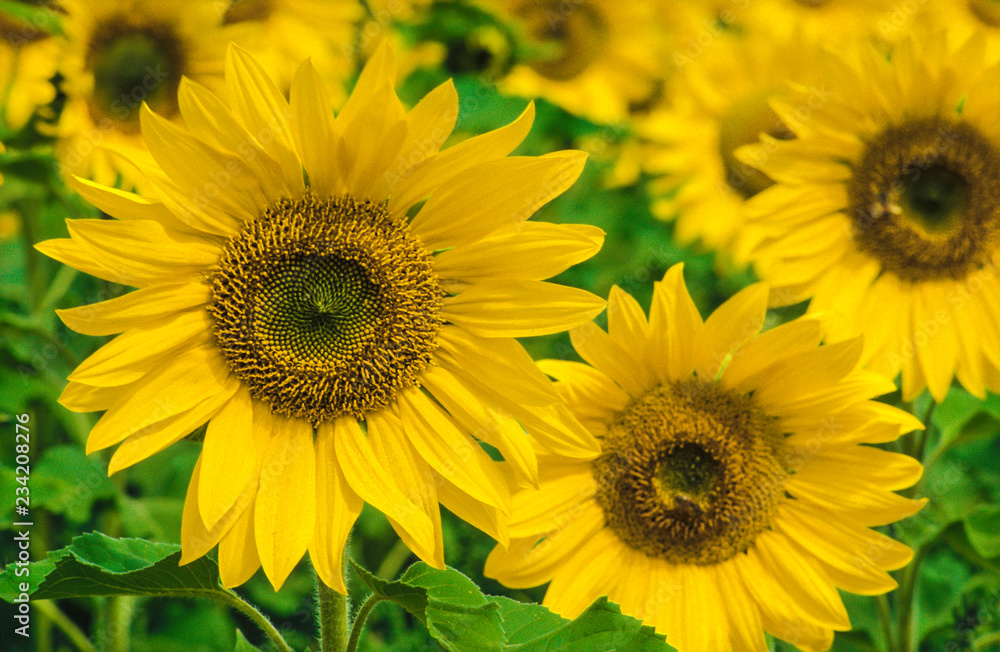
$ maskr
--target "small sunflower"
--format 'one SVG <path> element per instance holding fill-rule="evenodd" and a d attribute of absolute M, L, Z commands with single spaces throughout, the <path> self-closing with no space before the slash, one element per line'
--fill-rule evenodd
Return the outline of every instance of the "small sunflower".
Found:
<path fill-rule="evenodd" d="M 614 287 L 609 301 L 607 334 L 593 323 L 569 331 L 575 348 L 587 363 L 544 360 L 538 365 L 556 380 L 568 407 L 599 441 L 588 460 L 546 455 L 539 458 L 540 486 L 515 494 L 508 549 L 497 547 L 487 560 L 485 573 L 516 589 L 550 582 L 543 603 L 564 616 L 574 617 L 602 594 L 621 604 L 622 610 L 656 627 L 679 652 L 765 651 L 765 630 L 806 650 L 827 650 L 835 631 L 850 628 L 837 588 L 866 595 L 885 593 L 897 585 L 885 571 L 905 566 L 913 554 L 909 548 L 868 528 L 910 516 L 924 504 L 892 493 L 916 482 L 923 468 L 911 458 L 866 445 L 890 441 L 920 425 L 911 415 L 869 399 L 895 389 L 891 381 L 857 368 L 860 340 L 819 346 L 824 334 L 818 321 L 806 317 L 762 333 L 768 290 L 761 284 L 749 287 L 722 305 L 704 323 L 688 293 L 678 264 L 655 286 L 649 319 L 632 297 Z"/>
<path fill-rule="evenodd" d="M 728 2 L 724 4 L 733 26 L 745 31 L 749 37 L 778 32 L 787 38 L 795 33 L 808 39 L 819 39 L 826 43 L 840 45 L 864 40 L 881 42 L 896 40 L 895 35 L 880 29 L 882 21 L 901 8 L 895 0 L 754 0 L 750 2 Z"/>
<path fill-rule="evenodd" d="M 787 93 L 786 82 L 805 80 L 819 45 L 796 38 L 746 38 L 724 33 L 710 48 L 679 58 L 668 103 L 637 121 L 636 128 L 642 140 L 643 167 L 656 177 L 650 185 L 653 213 L 661 219 L 676 221 L 676 238 L 685 243 L 696 241 L 739 261 L 745 256 L 740 242 L 744 201 L 773 183 L 767 176 L 736 159 L 734 152 L 738 147 L 756 141 L 761 132 L 783 140 L 793 136 L 767 102 Z"/>
<path fill-rule="evenodd" d="M 59 48 L 54 38 L 37 27 L 0 11 L 0 104 L 3 120 L 11 129 L 18 129 L 26 123 L 37 107 L 47 104 L 55 98 L 55 89 L 51 82 L 56 71 Z"/>
<path fill-rule="evenodd" d="M 310 58 L 323 79 L 330 85 L 336 103 L 340 105 L 346 97 L 345 81 L 354 71 L 357 58 L 355 50 L 355 28 L 365 13 L 359 0 L 231 0 L 223 18 L 225 24 L 251 23 L 263 26 L 259 38 L 247 49 L 267 69 L 277 75 L 281 89 L 287 91 L 298 65 L 306 58 Z"/>
<path fill-rule="evenodd" d="M 292 81 L 290 105 L 252 57 L 232 46 L 226 60 L 227 103 L 187 78 L 180 83 L 178 103 L 186 128 L 143 108 L 142 132 L 156 165 L 143 168 L 157 202 L 88 182 L 77 184 L 82 195 L 117 220 L 69 220 L 71 238 L 40 243 L 38 250 L 94 276 L 140 288 L 120 298 L 59 312 L 68 326 L 90 336 L 123 333 L 77 367 L 60 399 L 72 411 L 107 410 L 87 439 L 88 453 L 120 443 L 109 464 L 111 474 L 147 458 L 207 423 L 204 448 L 191 480 L 183 517 L 182 562 L 190 562 L 217 544 L 224 584 L 240 585 L 261 566 L 277 588 L 307 550 L 323 582 L 343 592 L 342 549 L 364 500 L 383 511 L 410 548 L 431 565 L 444 567 L 439 503 L 504 543 L 511 484 L 533 485 L 538 477 L 532 442 L 568 455 L 585 454 L 593 439 L 563 408 L 548 381 L 514 338 L 557 332 L 591 319 L 605 304 L 598 296 L 541 281 L 596 253 L 604 234 L 594 227 L 525 222 L 536 209 L 571 186 L 584 167 L 582 152 L 562 152 L 540 157 L 507 157 L 531 128 L 531 107 L 513 124 L 439 152 L 458 116 L 458 97 L 450 81 L 435 89 L 407 114 L 392 87 L 396 69 L 391 51 L 383 46 L 365 68 L 343 110 L 334 120 L 330 92 L 307 62 Z M 509 465 L 495 464 L 476 439 L 498 448 Z"/>
<path fill-rule="evenodd" d="M 665 46 L 663 26 L 667 15 L 672 15 L 671 3 L 634 2 L 624 3 L 608 0 L 495 0 L 492 4 L 522 27 L 527 37 L 537 41 L 546 54 L 537 60 L 515 66 L 500 82 L 502 92 L 529 97 L 542 97 L 571 112 L 601 123 L 620 121 L 626 119 L 632 106 L 646 103 L 658 93 Z"/>
<path fill-rule="evenodd" d="M 954 51 L 941 33 L 937 38 L 911 39 L 897 46 L 890 59 L 872 47 L 830 59 L 825 98 L 797 114 L 802 98 L 772 105 L 798 138 L 789 142 L 769 138 L 740 150 L 737 155 L 775 180 L 776 184 L 748 201 L 747 233 L 755 244 L 752 257 L 760 275 L 772 285 L 772 304 L 785 305 L 811 298 L 808 310 L 825 321 L 834 340 L 865 333 L 864 363 L 892 379 L 901 373 L 904 399 L 911 400 L 927 386 L 935 399 L 941 401 L 955 377 L 973 394 L 983 397 L 986 387 L 1000 392 L 1000 280 L 995 269 L 1000 255 L 1000 137 L 995 125 L 1000 99 L 995 84 L 1000 68 L 983 66 L 983 43 L 977 39 Z"/>
<path fill-rule="evenodd" d="M 224 27 L 219 4 L 214 0 L 169 0 L 158 2 L 141 2 L 137 0 L 68 0 L 61 68 L 67 99 L 57 129 L 57 153 L 63 171 L 113 186 L 120 174 L 132 183 L 137 175 L 128 161 L 148 156 L 140 133 L 139 114 L 143 102 L 170 120 L 178 118 L 177 91 L 182 75 L 209 86 L 221 85 L 226 43 L 249 32 L 244 26 Z"/>

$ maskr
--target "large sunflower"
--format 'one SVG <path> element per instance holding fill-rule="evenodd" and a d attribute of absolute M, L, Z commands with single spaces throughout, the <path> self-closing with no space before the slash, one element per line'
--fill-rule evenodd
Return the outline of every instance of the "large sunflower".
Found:
<path fill-rule="evenodd" d="M 223 13 L 215 0 L 169 0 L 154 2 L 134 0 L 67 0 L 61 71 L 65 78 L 63 85 L 67 98 L 57 129 L 59 162 L 65 172 L 93 179 L 112 186 L 120 174 L 125 176 L 127 184 L 134 182 L 137 176 L 128 161 L 148 157 L 140 132 L 139 113 L 144 102 L 168 119 L 178 118 L 177 91 L 182 75 L 211 86 L 221 85 L 226 43 L 253 31 L 246 25 L 223 27 Z"/>
<path fill-rule="evenodd" d="M 111 474 L 148 457 L 208 422 L 202 454 L 192 477 L 183 519 L 183 562 L 194 560 L 217 543 L 224 584 L 243 583 L 260 565 L 277 588 L 307 550 L 323 582 L 344 592 L 341 557 L 349 530 L 365 501 L 383 511 L 412 550 L 434 566 L 444 566 L 438 503 L 505 543 L 510 483 L 528 485 L 537 480 L 536 459 L 523 425 L 540 445 L 569 455 L 586 454 L 592 438 L 563 408 L 548 382 L 514 338 L 557 332 L 591 319 L 605 303 L 589 293 L 540 281 L 597 252 L 604 235 L 594 227 L 525 222 L 536 209 L 572 185 L 585 163 L 581 152 L 562 152 L 540 157 L 507 157 L 531 128 L 531 107 L 513 124 L 439 152 L 458 115 L 458 98 L 450 81 L 437 88 L 407 113 L 393 90 L 394 56 L 383 46 L 365 68 L 351 96 L 334 121 L 329 91 L 310 64 L 302 64 L 292 84 L 290 105 L 252 57 L 232 46 L 227 59 L 228 104 L 192 81 L 181 81 L 178 102 L 186 129 L 144 108 L 141 129 L 157 165 L 143 168 L 157 202 L 83 181 L 77 185 L 84 196 L 119 221 L 70 220 L 71 238 L 38 244 L 40 251 L 94 276 L 141 288 L 120 298 L 59 313 L 68 326 L 91 336 L 123 333 L 78 366 L 60 400 L 73 411 L 107 410 L 88 437 L 88 452 L 121 443 L 110 462 Z M 500 450 L 512 472 L 503 474 L 476 439 Z"/>
<path fill-rule="evenodd" d="M 774 106 L 798 138 L 792 141 L 765 140 L 740 150 L 737 155 L 778 182 L 748 202 L 748 236 L 757 243 L 753 256 L 759 274 L 773 285 L 772 304 L 790 304 L 812 297 L 808 310 L 825 320 L 834 340 L 865 333 L 864 363 L 893 379 L 901 372 L 904 399 L 911 400 L 927 386 L 936 400 L 941 400 L 955 377 L 971 392 L 982 397 L 986 387 L 1000 392 L 1000 281 L 995 270 L 1000 250 L 1000 137 L 995 118 L 1000 110 L 1000 96 L 995 83 L 1000 68 L 983 66 L 981 41 L 975 40 L 954 52 L 941 36 L 901 43 L 889 59 L 871 47 L 828 62 L 825 97 L 803 112 L 801 97 Z"/>
<path fill-rule="evenodd" d="M 586 425 L 598 441 L 588 461 L 555 455 L 539 458 L 540 487 L 515 494 L 508 549 L 495 548 L 484 571 L 512 588 L 550 583 L 543 602 L 558 613 L 572 618 L 602 594 L 621 604 L 622 610 L 655 626 L 680 652 L 766 651 L 764 630 L 809 651 L 829 648 L 834 631 L 850 628 L 837 588 L 866 595 L 890 591 L 896 584 L 885 571 L 902 567 L 911 559 L 911 549 L 867 528 L 907 517 L 925 504 L 892 493 L 915 483 L 922 466 L 909 457 L 864 445 L 889 441 L 920 425 L 912 416 L 870 398 L 894 390 L 891 381 L 857 368 L 860 340 L 821 346 L 822 330 L 818 321 L 806 317 L 758 335 L 764 320 L 768 291 L 762 284 L 751 286 L 725 303 L 703 322 L 688 293 L 678 264 L 656 285 L 649 320 L 632 297 L 614 287 L 608 309 L 609 332 L 588 323 L 569 332 L 576 350 L 589 364 L 544 360 L 539 366 L 555 379 L 570 411 Z"/>
<path fill-rule="evenodd" d="M 669 16 L 676 12 L 671 7 L 672 3 L 636 2 L 623 3 L 609 0 L 491 0 L 494 4 L 521 27 L 528 37 L 538 42 L 545 52 L 539 59 L 515 66 L 500 82 L 502 92 L 529 97 L 543 97 L 571 112 L 601 123 L 625 120 L 632 106 L 647 103 L 658 91 L 666 53 L 665 26 Z"/>
<path fill-rule="evenodd" d="M 55 97 L 55 88 L 50 81 L 55 74 L 58 57 L 58 46 L 54 38 L 37 27 L 0 11 L 0 110 L 4 122 L 13 129 L 18 129 L 26 123 L 37 107 L 47 104 Z"/>

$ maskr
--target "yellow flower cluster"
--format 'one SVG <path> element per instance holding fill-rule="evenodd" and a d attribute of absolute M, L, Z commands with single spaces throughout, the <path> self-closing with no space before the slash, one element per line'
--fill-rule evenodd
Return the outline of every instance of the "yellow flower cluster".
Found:
<path fill-rule="evenodd" d="M 924 425 L 876 398 L 896 390 L 909 402 L 926 390 L 939 402 L 956 380 L 973 395 L 1000 391 L 1000 109 L 1000 16 L 991 2 L 795 1 L 791 0 L 378 2 L 173 0 L 158 3 L 66 0 L 62 33 L 4 42 L 5 126 L 18 128 L 55 93 L 49 81 L 58 70 L 66 103 L 52 131 L 61 163 L 81 195 L 112 219 L 70 220 L 68 237 L 37 244 L 40 252 L 88 274 L 138 289 L 108 301 L 58 312 L 69 328 L 91 336 L 117 335 L 73 371 L 59 402 L 75 412 L 104 411 L 87 442 L 88 453 L 117 445 L 109 471 L 130 467 L 205 426 L 204 445 L 189 486 L 182 522 L 184 564 L 217 547 L 223 584 L 241 585 L 261 567 L 277 589 L 307 552 L 322 582 L 342 592 L 346 540 L 365 502 L 380 510 L 412 552 L 437 568 L 445 565 L 440 504 L 498 541 L 485 573 L 517 589 L 550 582 L 544 604 L 573 617 L 603 594 L 653 625 L 680 651 L 767 650 L 765 631 L 805 650 L 825 650 L 850 623 L 838 590 L 873 596 L 896 587 L 888 573 L 910 562 L 910 548 L 870 529 L 908 517 L 926 503 L 893 493 L 916 484 L 923 467 L 910 457 L 876 448 Z M 461 104 L 453 83 L 445 81 L 408 109 L 394 90 L 399 78 L 428 63 L 487 72 L 500 92 L 549 102 L 596 125 L 615 125 L 630 134 L 621 154 L 650 195 L 652 214 L 675 221 L 675 238 L 707 246 L 761 277 L 703 320 L 676 265 L 656 285 L 648 312 L 616 286 L 608 299 L 546 280 L 595 255 L 606 235 L 594 226 L 531 221 L 535 211 L 571 187 L 585 167 L 583 151 L 511 157 L 532 128 L 535 104 L 508 126 L 453 144 Z M 425 25 L 443 7 L 492 17 L 496 25 L 429 50 L 394 24 Z M 516 338 L 567 332 L 580 359 L 533 361 Z M 765 330 L 765 310 L 806 301 L 806 316 Z M 0 36 L 26 31 L 2 20 Z M 607 307 L 606 330 L 590 321 Z"/>

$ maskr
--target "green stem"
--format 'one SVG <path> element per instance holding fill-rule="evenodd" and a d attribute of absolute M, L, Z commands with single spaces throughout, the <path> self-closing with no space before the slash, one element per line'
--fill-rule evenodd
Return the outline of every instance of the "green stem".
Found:
<path fill-rule="evenodd" d="M 993 644 L 1000 644 L 1000 632 L 995 632 L 987 634 L 973 641 L 972 648 L 974 652 L 985 652 L 987 646 Z"/>
<path fill-rule="evenodd" d="M 292 652 L 291 648 L 268 619 L 251 605 L 240 598 L 234 591 L 226 589 L 222 594 L 216 593 L 210 596 L 236 609 L 245 615 L 257 625 L 271 641 L 279 652 Z"/>
<path fill-rule="evenodd" d="M 910 652 L 913 646 L 913 628 L 912 617 L 914 606 L 917 581 L 919 568 L 927 551 L 927 546 L 919 547 L 910 563 L 903 572 L 899 588 L 899 612 L 898 627 L 900 644 L 899 648 L 900 652 Z"/>
<path fill-rule="evenodd" d="M 397 538 L 393 546 L 383 559 L 375 573 L 375 576 L 384 579 L 391 579 L 395 577 L 403 566 L 412 553 L 407 546 L 402 540 Z"/>
<path fill-rule="evenodd" d="M 348 633 L 347 615 L 348 609 L 347 596 L 329 587 L 317 576 L 321 646 L 322 652 L 343 652 L 347 649 Z"/>
<path fill-rule="evenodd" d="M 883 594 L 877 597 L 877 604 L 880 622 L 885 640 L 885 650 L 895 650 L 892 623 L 893 621 L 887 595 Z"/>
<path fill-rule="evenodd" d="M 365 621 L 374 607 L 383 599 L 374 593 L 366 599 L 366 600 L 359 611 L 353 623 L 351 630 L 350 639 L 347 646 L 346 652 L 356 652 Z"/>
<path fill-rule="evenodd" d="M 82 631 L 50 600 L 37 600 L 32 602 L 32 606 L 41 612 L 65 634 L 77 648 L 83 652 L 96 652 L 96 648 Z"/>
<path fill-rule="evenodd" d="M 137 597 L 125 595 L 114 595 L 109 598 L 109 607 L 107 625 L 105 632 L 108 652 L 128 652 L 132 619 L 134 615 Z"/>

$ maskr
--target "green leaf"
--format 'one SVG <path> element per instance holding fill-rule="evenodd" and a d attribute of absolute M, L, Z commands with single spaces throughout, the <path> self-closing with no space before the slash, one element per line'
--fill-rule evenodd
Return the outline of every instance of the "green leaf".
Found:
<path fill-rule="evenodd" d="M 36 38 L 38 30 L 51 34 L 63 34 L 60 15 L 48 7 L 35 7 L 26 3 L 9 0 L 0 0 L 0 12 L 24 22 L 23 38 L 32 40 Z"/>
<path fill-rule="evenodd" d="M 588 652 L 592 650 L 627 650 L 637 652 L 665 652 L 673 650 L 652 628 L 631 617 L 622 614 L 619 607 L 603 597 L 598 599 L 576 619 L 571 621 L 556 615 L 541 605 L 520 603 L 508 598 L 484 595 L 472 581 L 454 569 L 437 570 L 421 562 L 410 567 L 398 581 L 381 580 L 355 564 L 362 581 L 380 598 L 400 605 L 426 625 L 433 638 L 447 650 L 458 652 L 492 651 L 509 652 Z"/>
<path fill-rule="evenodd" d="M 50 553 L 49 558 L 29 565 L 29 594 L 35 599 L 57 599 L 90 596 L 123 595 L 164 596 L 173 595 L 226 594 L 220 586 L 217 563 L 205 557 L 182 567 L 178 565 L 181 549 L 178 545 L 155 543 L 138 539 L 113 539 L 96 532 L 76 537 L 69 547 Z M 0 576 L 0 597 L 10 603 L 20 594 L 19 585 L 26 577 L 16 577 L 14 565 L 9 565 Z"/>
<path fill-rule="evenodd" d="M 87 458 L 77 446 L 56 446 L 45 451 L 31 476 L 33 503 L 55 514 L 62 514 L 73 523 L 82 523 L 88 520 L 92 513 L 91 507 L 96 500 L 116 497 L 117 487 L 108 477 L 106 472 L 94 458 Z"/>
<path fill-rule="evenodd" d="M 952 388 L 944 399 L 935 409 L 932 421 L 941 434 L 939 440 L 928 459 L 936 459 L 948 450 L 957 445 L 995 435 L 1000 432 L 1000 403 L 995 396 L 990 396 L 985 402 L 958 388 Z"/>
<path fill-rule="evenodd" d="M 259 652 L 259 649 L 251 644 L 238 628 L 236 631 L 236 640 L 233 652 Z"/>
<path fill-rule="evenodd" d="M 964 528 L 969 541 L 978 554 L 985 558 L 990 559 L 1000 556 L 1000 505 L 981 505 L 964 519 Z"/>

